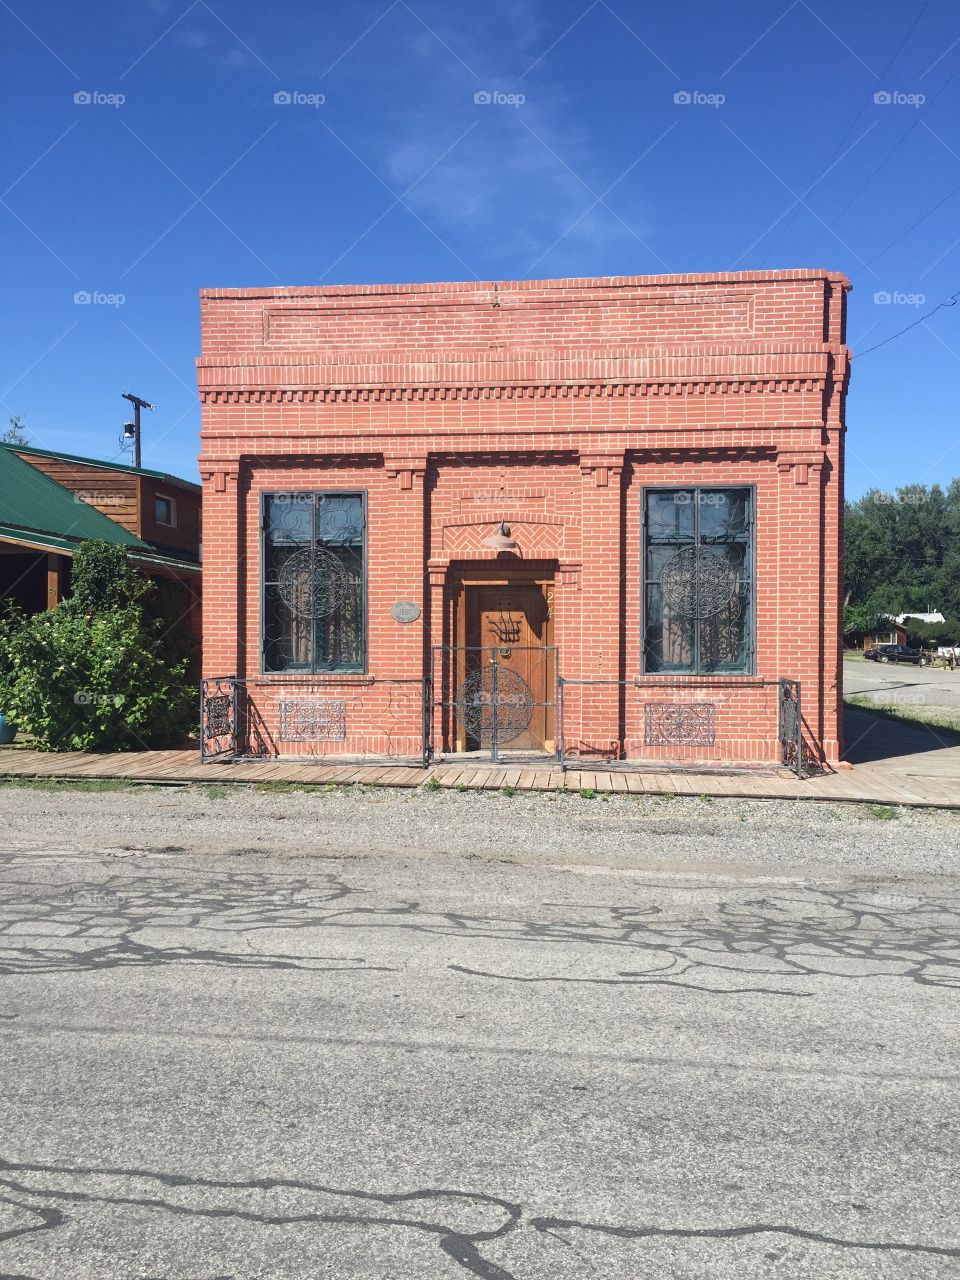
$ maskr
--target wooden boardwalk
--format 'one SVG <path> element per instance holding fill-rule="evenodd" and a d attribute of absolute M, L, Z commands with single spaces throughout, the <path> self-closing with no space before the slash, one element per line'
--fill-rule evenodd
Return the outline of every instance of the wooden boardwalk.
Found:
<path fill-rule="evenodd" d="M 781 800 L 803 799 L 960 809 L 960 739 L 935 731 L 882 720 L 865 712 L 849 709 L 845 720 L 850 767 L 800 780 L 788 771 L 696 772 L 658 767 L 633 771 L 597 768 L 561 770 L 546 764 L 524 767 L 514 764 L 493 765 L 476 761 L 448 761 L 425 767 L 371 764 L 298 763 L 277 761 L 201 763 L 195 749 L 106 754 L 41 752 L 19 745 L 0 748 L 0 776 L 73 780 L 122 779 L 143 783 L 179 785 L 195 782 L 208 785 L 274 783 L 356 785 L 414 788 L 426 784 L 469 790 L 589 790 L 599 793 L 681 795 Z"/>

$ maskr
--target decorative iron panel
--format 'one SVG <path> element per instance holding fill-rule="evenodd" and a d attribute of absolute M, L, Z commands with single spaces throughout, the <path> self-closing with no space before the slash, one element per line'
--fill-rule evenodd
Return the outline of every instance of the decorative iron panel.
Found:
<path fill-rule="evenodd" d="M 346 701 L 334 699 L 285 699 L 279 701 L 279 737 L 280 741 L 309 743 L 322 742 L 344 742 L 346 737 Z"/>
<path fill-rule="evenodd" d="M 646 746 L 713 746 L 715 742 L 715 704 L 708 702 L 683 703 L 667 702 L 649 702 L 644 705 L 644 742 Z"/>
<path fill-rule="evenodd" d="M 278 591 L 282 600 L 297 618 L 316 619 L 327 617 L 342 605 L 351 588 L 350 581 L 342 563 L 332 554 L 319 545 L 295 551 L 284 563 L 279 574 Z"/>
<path fill-rule="evenodd" d="M 737 578 L 729 563 L 722 555 L 701 546 L 689 545 L 679 549 L 663 567 L 661 577 L 661 586 L 665 605 L 684 617 L 707 618 L 718 613 L 732 601 L 737 585 Z"/>
<path fill-rule="evenodd" d="M 533 715 L 535 700 L 529 685 L 518 673 L 493 662 L 478 668 L 465 677 L 456 692 L 455 701 L 457 712 L 469 736 L 483 747 L 509 744 L 529 729 Z"/>
<path fill-rule="evenodd" d="M 239 683 L 235 677 L 205 679 L 201 681 L 200 734 L 201 761 L 235 755 L 238 748 L 238 689 Z"/>
<path fill-rule="evenodd" d="M 206 700 L 206 715 L 205 734 L 208 740 L 219 737 L 230 732 L 232 727 L 232 698 L 227 694 L 216 694 Z"/>
<path fill-rule="evenodd" d="M 802 720 L 799 681 L 783 678 L 779 681 L 778 700 L 778 734 L 780 743 L 782 764 L 793 769 L 798 776 L 802 776 L 803 760 Z"/>

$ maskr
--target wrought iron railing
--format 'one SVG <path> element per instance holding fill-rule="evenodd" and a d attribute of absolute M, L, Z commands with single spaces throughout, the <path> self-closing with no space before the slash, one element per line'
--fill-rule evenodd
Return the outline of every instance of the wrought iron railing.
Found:
<path fill-rule="evenodd" d="M 416 677 L 372 677 L 350 674 L 339 677 L 268 675 L 239 679 L 231 677 L 204 680 L 201 684 L 201 760 L 265 760 L 283 757 L 302 762 L 371 763 L 418 765 L 426 761 L 425 681 Z"/>
<path fill-rule="evenodd" d="M 239 727 L 239 691 L 240 681 L 234 676 L 204 679 L 200 683 L 200 747 L 201 761 L 231 758 L 238 753 Z"/>
<path fill-rule="evenodd" d="M 782 677 L 778 683 L 778 733 L 781 749 L 781 761 L 784 766 L 792 768 L 799 778 L 803 776 L 804 759 L 801 699 L 801 687 L 799 681 Z"/>
<path fill-rule="evenodd" d="M 775 720 L 781 764 L 802 777 L 805 763 L 800 683 L 792 679 L 740 679 L 720 676 L 708 682 L 680 683 L 676 677 L 623 680 L 562 678 L 555 646 L 435 646 L 425 677 L 375 677 L 323 683 L 309 677 L 209 678 L 201 682 L 201 760 L 293 758 L 306 761 L 425 763 L 446 752 L 472 752 L 495 763 L 541 755 L 555 758 L 563 768 L 603 760 L 638 767 L 671 759 L 670 749 L 702 763 L 704 753 L 716 745 L 724 701 L 738 700 L 735 718 L 746 737 L 770 738 Z M 511 656 L 523 653 L 523 660 L 508 666 Z"/>
<path fill-rule="evenodd" d="M 744 738 L 771 739 L 776 728 L 781 762 L 802 777 L 804 758 L 799 682 L 793 680 L 748 678 L 718 674 L 713 678 L 689 683 L 677 675 L 645 676 L 620 680 L 601 678 L 572 679 L 564 676 L 558 679 L 558 757 L 563 768 L 589 760 L 628 763 L 640 769 L 652 761 L 668 763 L 674 753 L 703 764 L 706 752 L 723 741 L 723 705 L 737 702 L 735 717 Z M 749 760 L 716 759 L 711 764 L 750 764 Z M 596 709 L 600 699 L 609 703 L 600 713 Z"/>

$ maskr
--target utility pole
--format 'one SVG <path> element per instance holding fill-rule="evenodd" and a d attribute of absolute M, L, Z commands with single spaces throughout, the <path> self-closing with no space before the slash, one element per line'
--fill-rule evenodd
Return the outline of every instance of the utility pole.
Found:
<path fill-rule="evenodd" d="M 134 409 L 134 418 L 132 423 L 125 423 L 124 428 L 123 440 L 126 442 L 132 439 L 134 448 L 134 465 L 139 468 L 141 464 L 141 409 L 145 408 L 152 411 L 156 408 L 149 402 L 129 392 L 124 392 L 121 397 L 130 401 Z"/>

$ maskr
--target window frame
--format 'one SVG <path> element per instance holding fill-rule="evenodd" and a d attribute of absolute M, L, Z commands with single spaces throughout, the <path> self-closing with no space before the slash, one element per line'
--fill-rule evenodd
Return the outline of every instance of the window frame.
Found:
<path fill-rule="evenodd" d="M 153 515 L 154 523 L 157 527 L 165 529 L 173 529 L 177 528 L 177 503 L 175 498 L 165 493 L 155 491 L 153 495 Z M 171 518 L 169 522 L 161 521 L 157 515 L 157 504 L 159 500 L 169 504 Z"/>
<path fill-rule="evenodd" d="M 368 555 L 369 551 L 368 490 L 352 487 L 344 489 L 304 489 L 286 488 L 261 491 L 258 496 L 259 594 L 259 674 L 282 680 L 315 680 L 326 676 L 334 678 L 365 676 L 369 673 Z M 307 494 L 316 497 L 359 497 L 361 501 L 362 539 L 362 560 L 360 590 L 362 662 L 358 665 L 319 668 L 316 663 L 316 642 L 310 669 L 288 670 L 271 670 L 266 663 L 266 633 L 267 599 L 266 564 L 267 508 L 268 500 L 281 495 Z"/>
<path fill-rule="evenodd" d="M 641 485 L 640 493 L 641 552 L 639 581 L 640 593 L 640 675 L 683 680 L 737 679 L 756 675 L 757 553 L 757 487 L 755 483 L 724 483 L 704 484 L 679 482 L 674 484 Z M 747 491 L 749 498 L 747 553 L 744 563 L 749 566 L 750 596 L 745 624 L 744 640 L 745 658 L 743 668 L 707 671 L 700 669 L 699 634 L 697 638 L 697 664 L 695 670 L 653 670 L 648 668 L 646 636 L 647 620 L 647 556 L 649 543 L 648 534 L 648 499 L 652 494 L 686 492 L 696 494 L 715 492 L 729 492 L 733 490 Z M 690 542 L 678 545 L 700 545 L 700 503 L 698 499 L 695 504 L 694 537 Z"/>

